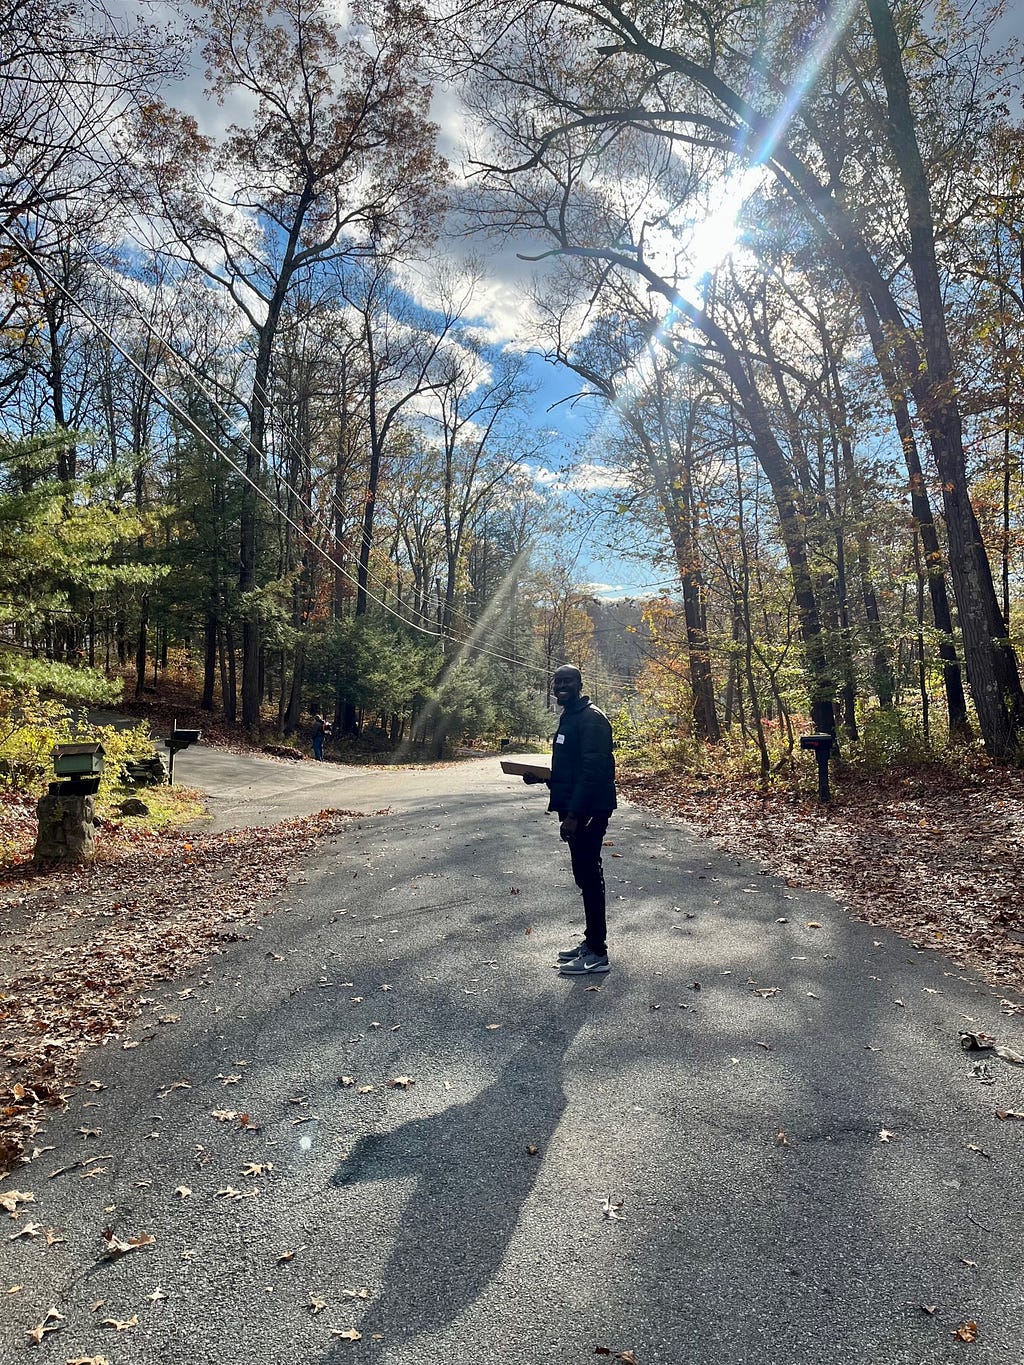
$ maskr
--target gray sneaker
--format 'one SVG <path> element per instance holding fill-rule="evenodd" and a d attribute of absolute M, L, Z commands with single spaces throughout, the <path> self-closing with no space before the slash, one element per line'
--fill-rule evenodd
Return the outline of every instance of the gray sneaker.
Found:
<path fill-rule="evenodd" d="M 610 968 L 608 957 L 585 950 L 570 960 L 563 962 L 560 968 L 560 975 L 595 975 L 609 972 Z"/>
<path fill-rule="evenodd" d="M 571 960 L 583 954 L 587 951 L 587 943 L 585 939 L 574 947 L 561 951 L 557 955 L 557 959 L 560 964 Z"/>

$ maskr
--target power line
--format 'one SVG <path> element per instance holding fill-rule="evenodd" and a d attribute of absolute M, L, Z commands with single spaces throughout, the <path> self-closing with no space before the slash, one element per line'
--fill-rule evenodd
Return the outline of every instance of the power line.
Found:
<path fill-rule="evenodd" d="M 353 575 L 279 505 L 192 417 L 155 377 L 148 372 L 92 313 L 50 270 L 33 250 L 20 241 L 7 225 L 0 223 L 0 229 L 20 253 L 32 261 L 35 267 L 96 330 L 150 387 L 169 411 L 228 464 L 288 525 L 339 573 L 351 583 L 359 585 Z M 373 593 L 366 591 L 367 597 L 408 628 L 426 636 L 454 646 L 460 650 L 471 649 L 503 663 L 518 667 L 546 678 L 548 669 L 493 649 L 471 639 L 461 639 L 441 631 L 435 631 L 402 615 Z M 596 675 L 595 680 L 610 686 L 622 686 Z"/>
<path fill-rule="evenodd" d="M 173 413 L 185 419 L 186 424 L 230 464 L 242 478 L 342 576 L 359 588 L 358 580 L 300 526 L 211 439 L 145 370 L 88 311 L 77 297 L 52 275 L 33 251 L 18 240 L 5 224 L 4 233 L 66 297 L 153 389 Z M 107 274 L 135 310 L 147 332 L 179 366 L 185 365 L 187 373 L 211 406 L 251 449 L 255 450 L 251 437 L 208 390 L 198 372 L 157 329 L 144 314 L 140 303 L 111 269 L 85 249 L 84 253 L 93 264 Z M 461 640 L 440 630 L 434 631 L 402 615 L 364 586 L 362 590 L 370 600 L 408 627 L 430 637 L 456 645 L 460 649 L 471 648 L 502 662 L 546 675 L 547 670 L 478 642 L 474 637 L 478 634 L 485 638 L 487 629 L 482 621 L 475 622 L 461 609 L 455 609 L 469 629 L 469 639 Z M 323 522 L 319 514 L 283 476 L 275 472 L 275 476 L 316 524 L 332 535 L 332 528 Z M 280 429 L 291 451 L 310 465 L 308 454 L 291 435 L 286 424 L 280 423 Z M 401 604 L 400 594 L 367 566 L 368 575 Z M 622 683 L 595 675 L 595 680 L 611 687 L 621 687 Z M 59 100 L 56 106 L 70 129 L 74 126 Z M 116 168 L 106 147 L 100 143 L 108 169 Z M 71 92 L 65 90 L 66 97 L 84 118 L 84 113 Z M 153 249 L 132 232 L 129 236 L 145 251 Z M 264 390 L 262 400 L 273 413 L 270 395 Z M 333 491 L 329 494 L 329 505 L 336 510 L 336 500 Z M 574 560 L 582 549 L 582 539 Z"/>
<path fill-rule="evenodd" d="M 211 406 L 248 445 L 252 444 L 249 436 L 206 387 L 198 371 L 156 328 L 145 315 L 139 301 L 115 272 L 86 248 L 84 253 L 94 266 L 103 271 L 133 308 L 147 331 L 190 377 Z M 332 529 L 278 470 L 274 476 L 309 514 L 315 524 L 321 524 L 330 535 Z M 401 594 L 367 564 L 364 572 L 379 585 L 383 593 L 393 596 L 401 608 Z M 291 452 L 308 461 L 308 453 L 301 447 L 282 421 L 277 428 Z M 122 229 L 131 240 L 145 252 L 155 249 L 122 223 Z M 478 626 L 466 612 L 456 606 L 452 609 L 472 633 Z M 107 169 L 116 170 L 113 158 L 104 144 L 98 141 Z M 57 101 L 56 108 L 70 130 L 76 130 L 65 109 L 63 102 Z M 87 116 L 69 88 L 64 92 L 68 100 L 82 117 Z M 339 509 L 335 494 L 332 490 L 328 496 L 328 507 L 333 513 Z M 274 410 L 270 395 L 264 390 L 260 397 L 270 412 Z M 47 53 L 43 55 L 56 79 L 55 68 Z"/>

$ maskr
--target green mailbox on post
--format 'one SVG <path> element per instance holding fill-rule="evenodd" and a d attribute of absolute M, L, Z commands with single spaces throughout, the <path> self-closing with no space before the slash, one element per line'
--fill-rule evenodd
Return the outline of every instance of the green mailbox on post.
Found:
<path fill-rule="evenodd" d="M 60 781 L 50 784 L 50 794 L 91 795 L 97 792 L 104 767 L 104 747 L 100 742 L 56 745 L 52 755 L 55 774 Z"/>
<path fill-rule="evenodd" d="M 100 742 L 91 743 L 58 745 L 54 747 L 52 756 L 55 774 L 60 777 L 77 779 L 100 776 L 104 768 L 104 747 Z"/>

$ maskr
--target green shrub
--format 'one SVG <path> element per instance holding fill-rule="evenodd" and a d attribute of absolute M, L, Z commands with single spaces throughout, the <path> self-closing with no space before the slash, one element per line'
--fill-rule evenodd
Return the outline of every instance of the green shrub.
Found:
<path fill-rule="evenodd" d="M 41 699 L 33 690 L 15 695 L 3 689 L 0 693 L 0 782 L 32 795 L 40 795 L 54 778 L 52 752 L 57 744 L 98 742 L 104 745 L 104 767 L 98 794 L 101 804 L 111 799 L 118 784 L 121 767 L 126 760 L 153 756 L 156 750 L 144 721 L 129 729 L 91 725 L 66 706 L 56 701 Z"/>
<path fill-rule="evenodd" d="M 934 759 L 934 755 L 919 725 L 899 711 L 878 709 L 869 712 L 862 723 L 859 744 L 850 747 L 850 755 L 868 769 L 881 770 L 920 764 Z"/>
<path fill-rule="evenodd" d="M 119 679 L 109 680 L 104 673 L 91 668 L 33 658 L 7 650 L 0 650 L 0 692 L 21 695 L 35 694 L 56 699 L 71 706 L 116 706 L 121 702 L 123 695 L 123 681 Z"/>

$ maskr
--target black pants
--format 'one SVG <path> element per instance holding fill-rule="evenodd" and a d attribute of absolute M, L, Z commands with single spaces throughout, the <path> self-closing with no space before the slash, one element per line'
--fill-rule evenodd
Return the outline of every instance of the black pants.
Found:
<path fill-rule="evenodd" d="M 574 879 L 583 896 L 585 919 L 585 938 L 590 950 L 600 955 L 606 955 L 606 898 L 601 855 L 602 845 L 610 816 L 606 813 L 579 818 L 577 832 L 568 839 Z"/>

